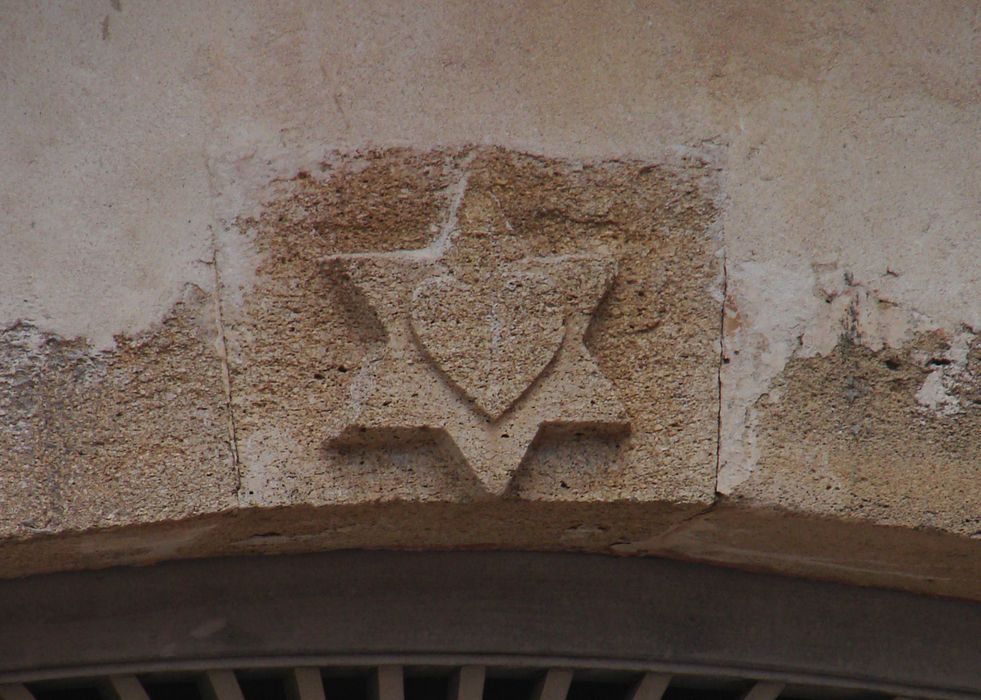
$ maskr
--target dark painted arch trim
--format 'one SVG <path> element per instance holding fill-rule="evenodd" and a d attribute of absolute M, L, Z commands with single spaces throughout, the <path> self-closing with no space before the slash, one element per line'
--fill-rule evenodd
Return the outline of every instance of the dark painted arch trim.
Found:
<path fill-rule="evenodd" d="M 497 657 L 578 660 L 637 668 L 681 667 L 729 669 L 760 678 L 808 678 L 843 684 L 919 690 L 926 694 L 981 694 L 981 604 L 770 576 L 659 559 L 623 559 L 592 555 L 489 552 L 336 552 L 309 555 L 181 561 L 147 567 L 55 574 L 0 582 L 0 681 L 54 676 L 98 668 L 177 668 L 263 659 L 266 663 L 304 658 L 442 656 Z"/>

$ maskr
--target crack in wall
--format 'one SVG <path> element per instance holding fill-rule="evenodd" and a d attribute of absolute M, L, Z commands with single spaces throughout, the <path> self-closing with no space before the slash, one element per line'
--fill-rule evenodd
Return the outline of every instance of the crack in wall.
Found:
<path fill-rule="evenodd" d="M 222 308 L 222 281 L 218 263 L 218 243 L 214 227 L 209 225 L 211 231 L 212 247 L 212 258 L 210 262 L 214 276 L 214 291 L 215 313 L 217 332 L 216 346 L 221 360 L 223 386 L 225 393 L 229 445 L 233 468 L 235 472 L 235 493 L 237 497 L 241 490 L 242 477 L 239 458 L 238 443 L 233 401 L 232 385 Z"/>
<path fill-rule="evenodd" d="M 726 250 L 724 245 L 721 249 L 722 263 L 722 274 L 719 331 L 719 358 L 717 372 L 717 399 L 718 403 L 715 478 L 713 488 L 713 506 L 719 502 L 719 473 L 721 468 L 723 421 L 723 384 L 722 373 L 727 360 L 725 334 L 725 327 L 726 305 L 728 297 L 728 275 Z"/>

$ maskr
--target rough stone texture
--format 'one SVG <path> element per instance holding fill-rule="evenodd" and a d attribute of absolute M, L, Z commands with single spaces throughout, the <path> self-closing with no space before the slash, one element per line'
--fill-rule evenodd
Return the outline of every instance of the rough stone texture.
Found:
<path fill-rule="evenodd" d="M 947 324 L 888 297 L 888 284 L 903 275 L 889 267 L 883 282 L 871 287 L 856 280 L 852 273 L 832 263 L 814 265 L 811 293 L 824 309 L 801 330 L 783 369 L 768 381 L 767 388 L 742 414 L 744 441 L 723 449 L 718 489 L 739 505 L 779 509 L 921 529 L 936 529 L 976 539 L 981 531 L 981 424 L 979 342 L 976 332 L 967 324 Z M 744 338 L 744 317 L 731 297 L 727 303 L 723 341 L 728 346 Z M 724 364 L 722 375 L 724 413 L 731 375 Z M 740 394 L 738 379 L 732 393 Z"/>
<path fill-rule="evenodd" d="M 237 477 L 231 456 L 222 366 L 216 347 L 215 300 L 196 288 L 191 288 L 158 329 L 136 338 L 118 337 L 114 351 L 97 351 L 83 340 L 67 340 L 46 334 L 29 325 L 20 323 L 0 332 L 0 537 L 17 538 L 183 518 L 234 506 Z"/>
<path fill-rule="evenodd" d="M 325 283 L 320 260 L 329 254 L 422 249 L 440 234 L 473 143 L 533 154 L 526 163 L 652 163 L 666 190 L 687 182 L 693 191 L 655 202 L 653 217 L 708 194 L 719 217 L 712 235 L 723 243 L 726 298 L 719 383 L 717 499 L 700 515 L 713 490 L 712 472 L 685 477 L 673 446 L 645 468 L 619 467 L 632 446 L 564 439 L 536 445 L 512 485 L 544 520 L 509 498 L 500 507 L 519 527 L 497 531 L 497 546 L 552 547 L 566 520 L 547 508 L 599 506 L 591 498 L 665 499 L 613 551 L 659 553 L 979 599 L 977 337 L 981 324 L 981 181 L 979 171 L 981 6 L 968 2 L 679 2 L 411 3 L 121 2 L 3 6 L 0 15 L 0 329 L 4 329 L 3 402 L 17 419 L 0 418 L 2 481 L 0 523 L 26 541 L 3 545 L 0 574 L 236 550 L 221 528 L 243 525 L 242 538 L 260 536 L 266 516 L 280 519 L 265 548 L 397 545 L 396 506 L 454 513 L 468 535 L 454 541 L 436 528 L 403 531 L 416 546 L 491 546 L 470 516 L 494 519 L 487 503 L 471 504 L 476 484 L 446 455 L 413 472 L 391 468 L 391 458 L 416 466 L 417 453 L 348 454 L 346 473 L 315 446 L 339 428 L 327 418 L 344 413 L 357 359 L 383 346 L 384 332 L 355 297 L 336 318 L 341 288 Z M 132 483 L 125 499 L 104 490 L 59 491 L 25 473 L 29 442 L 50 456 L 105 423 L 92 410 L 121 399 L 104 382 L 124 358 L 150 375 L 178 368 L 155 360 L 157 332 L 184 317 L 174 308 L 189 284 L 210 290 L 220 260 L 222 311 L 236 335 L 234 383 L 245 482 L 234 514 L 56 538 L 63 528 L 143 523 L 228 507 L 224 490 Z M 615 245 L 621 283 L 598 311 L 585 344 L 632 418 L 662 410 L 632 383 L 630 361 L 650 376 L 691 360 L 682 334 L 671 348 L 647 345 L 666 326 L 632 335 L 641 314 L 624 314 L 636 249 Z M 216 454 L 186 463 L 235 483 L 223 431 L 147 420 L 119 425 L 89 461 L 55 460 L 55 464 L 95 465 L 114 444 Z M 535 210 L 543 193 L 562 202 L 535 255 L 553 255 L 568 211 L 592 211 L 544 186 L 567 177 L 560 172 L 503 198 L 515 212 Z M 304 539 L 315 527 L 289 529 L 290 517 L 332 519 L 330 508 L 347 500 L 365 521 L 384 510 L 390 530 L 353 524 L 348 534 Z M 195 392 L 220 407 L 228 397 L 211 372 L 215 356 L 189 347 L 181 364 Z M 71 433 L 26 417 L 24 376 L 36 377 L 54 416 L 70 405 Z M 662 444 L 699 431 L 664 421 L 641 426 Z M 686 158 L 713 171 L 709 184 L 682 177 Z M 154 418 L 183 412 L 180 400 L 142 410 Z M 266 227 L 243 236 L 234 223 L 251 217 Z M 275 207 L 283 207 L 282 242 L 272 234 Z M 188 473 L 179 467 L 153 467 L 163 480 Z M 683 386 L 658 393 L 688 405 Z M 503 179 L 525 182 L 534 172 L 515 172 Z M 607 552 L 613 540 L 584 538 Z M 294 506 L 252 510 L 250 503 Z M 673 298 L 697 299 L 687 287 Z"/>
<path fill-rule="evenodd" d="M 899 349 L 870 350 L 844 334 L 831 354 L 791 360 L 757 404 L 759 462 L 753 476 L 734 490 L 734 499 L 760 505 L 792 506 L 796 510 L 843 518 L 861 518 L 884 524 L 940 529 L 981 539 L 981 342 L 971 334 L 958 353 L 947 334 L 936 332 L 918 336 Z M 941 387 L 943 401 L 923 394 L 933 383 Z"/>
<path fill-rule="evenodd" d="M 261 263 L 242 307 L 226 314 L 244 499 L 257 504 L 353 502 L 390 498 L 470 500 L 485 490 L 527 499 L 664 501 L 708 504 L 713 498 L 717 436 L 718 342 L 721 262 L 711 228 L 716 211 L 704 192 L 711 170 L 694 160 L 673 170 L 634 162 L 573 163 L 493 149 L 466 149 L 450 152 L 375 151 L 342 158 L 286 188 L 257 219 L 240 222 L 252 234 Z M 497 349 L 479 344 L 484 331 L 499 337 Z M 485 391 L 480 383 L 497 376 L 511 378 Z M 493 318 L 472 318 L 481 305 L 490 305 Z"/>

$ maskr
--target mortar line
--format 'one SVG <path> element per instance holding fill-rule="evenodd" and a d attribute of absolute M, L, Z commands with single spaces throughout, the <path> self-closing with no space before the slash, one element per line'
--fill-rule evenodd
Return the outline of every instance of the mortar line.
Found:
<path fill-rule="evenodd" d="M 718 502 L 719 496 L 719 476 L 721 468 L 722 440 L 723 436 L 722 424 L 723 416 L 723 387 L 722 374 L 726 356 L 725 333 L 725 322 L 726 306 L 728 295 L 728 283 L 727 254 L 724 244 L 721 251 L 722 257 L 722 297 L 720 307 L 719 336 L 719 355 L 717 369 L 717 430 L 715 474 L 713 503 Z"/>
<path fill-rule="evenodd" d="M 240 500 L 242 480 L 238 448 L 237 429 L 234 412 L 232 386 L 222 306 L 222 282 L 218 264 L 218 246 L 217 237 L 214 227 L 209 225 L 211 230 L 212 254 L 211 264 L 213 269 L 215 292 L 215 302 L 216 322 L 218 334 L 218 343 L 222 369 L 223 387 L 225 391 L 225 398 L 229 444 L 231 451 L 232 464 L 235 472 L 235 497 Z"/>

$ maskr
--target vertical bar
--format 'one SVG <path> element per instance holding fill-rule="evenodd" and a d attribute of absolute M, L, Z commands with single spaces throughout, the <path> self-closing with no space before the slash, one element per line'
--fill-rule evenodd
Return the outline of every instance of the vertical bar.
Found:
<path fill-rule="evenodd" d="M 459 668 L 452 677 L 450 685 L 448 700 L 482 700 L 486 673 L 485 666 L 465 666 Z"/>
<path fill-rule="evenodd" d="M 785 687 L 784 684 L 772 682 L 757 682 L 748 692 L 743 695 L 742 700 L 776 700 Z"/>
<path fill-rule="evenodd" d="M 533 700 L 565 700 L 572 680 L 573 674 L 572 670 L 560 669 L 549 669 L 544 677 L 538 684 L 532 696 Z"/>
<path fill-rule="evenodd" d="M 661 699 L 671 680 L 671 676 L 666 674 L 647 673 L 634 687 L 629 696 L 629 700 L 661 700 Z"/>
<path fill-rule="evenodd" d="M 241 690 L 233 671 L 228 670 L 212 670 L 205 673 L 205 690 L 207 695 L 213 700 L 244 700 Z"/>
<path fill-rule="evenodd" d="M 117 700 L 149 700 L 147 693 L 138 679 L 134 676 L 128 675 L 126 676 L 118 675 L 108 677 L 108 682 L 111 693 Z"/>
<path fill-rule="evenodd" d="M 33 695 L 23 684 L 8 684 L 4 685 L 0 685 L 0 700 L 35 700 Z"/>
<path fill-rule="evenodd" d="M 309 667 L 292 668 L 288 681 L 289 690 L 292 700 L 325 700 L 325 694 L 322 677 L 319 668 Z"/>
<path fill-rule="evenodd" d="M 404 700 L 404 693 L 403 670 L 402 666 L 391 665 L 387 666 L 380 666 L 376 668 L 372 685 L 372 694 L 373 700 Z"/>

